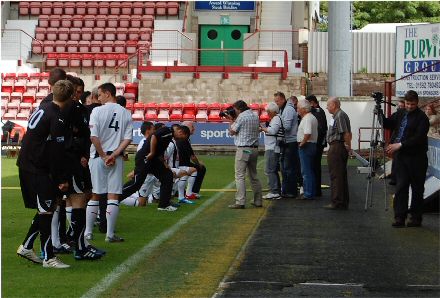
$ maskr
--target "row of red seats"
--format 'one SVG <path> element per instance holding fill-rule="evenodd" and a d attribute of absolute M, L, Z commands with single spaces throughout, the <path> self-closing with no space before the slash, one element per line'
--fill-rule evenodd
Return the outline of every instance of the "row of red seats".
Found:
<path fill-rule="evenodd" d="M 36 82 L 43 81 L 47 81 L 49 77 L 49 73 L 47 72 L 43 72 L 41 73 L 1 73 L 1 75 L 2 83 L 6 82 L 25 81 L 25 82 L 30 81 L 38 81 Z"/>
<path fill-rule="evenodd" d="M 87 14 L 94 15 L 109 15 L 131 14 L 140 15 L 144 14 L 155 15 L 168 15 L 173 16 L 178 15 L 179 7 L 178 2 L 153 2 L 149 1 L 129 2 L 107 2 L 103 1 L 97 2 L 87 2 L 19 2 L 19 13 L 21 16 L 47 14 L 47 15 L 54 14 L 60 14 L 72 15 L 76 14 L 81 15 Z"/>
<path fill-rule="evenodd" d="M 148 41 L 132 41 L 128 42 L 120 41 L 76 41 L 46 41 L 42 43 L 36 42 L 32 44 L 32 51 L 34 54 L 51 53 L 98 53 L 132 54 L 136 53 L 137 49 L 141 48 L 146 49 L 150 47 L 151 43 Z"/>
<path fill-rule="evenodd" d="M 36 28 L 35 33 L 35 39 L 42 41 L 51 41 L 62 40 L 67 41 L 69 40 L 74 41 L 78 41 L 82 40 L 89 41 L 93 40 L 100 41 L 106 40 L 111 41 L 119 40 L 123 41 L 130 40 L 142 40 L 146 41 L 151 40 L 152 30 L 151 28 L 69 28 L 54 28 Z"/>
<path fill-rule="evenodd" d="M 34 109 L 39 106 L 40 102 L 36 103 L 15 103 L 17 102 L 9 103 L 4 103 L 2 99 L 2 103 L 1 110 L 2 120 L 28 120 L 29 117 Z"/>
<path fill-rule="evenodd" d="M 104 28 L 108 27 L 113 28 L 120 28 L 118 27 L 127 28 L 131 27 L 138 28 L 152 28 L 154 17 L 151 15 L 72 15 L 39 15 L 39 28 L 47 28 L 49 27 L 58 28 L 62 27 L 67 28 L 81 28 L 85 27 L 90 28 Z"/>
<path fill-rule="evenodd" d="M 28 91 L 22 92 L 24 93 L 18 92 L 14 92 L 10 93 L 6 92 L 1 92 L 1 96 L 2 106 L 5 102 L 6 104 L 13 103 L 18 103 L 16 104 L 25 103 L 30 103 L 32 104 L 36 102 L 39 102 L 44 99 L 47 95 L 49 91 L 47 90 L 43 90 L 36 92 Z"/>
<path fill-rule="evenodd" d="M 46 66 L 51 67 L 115 67 L 117 66 L 122 67 L 126 67 L 128 55 L 124 54 L 80 54 L 58 53 L 48 53 L 46 60 Z"/>

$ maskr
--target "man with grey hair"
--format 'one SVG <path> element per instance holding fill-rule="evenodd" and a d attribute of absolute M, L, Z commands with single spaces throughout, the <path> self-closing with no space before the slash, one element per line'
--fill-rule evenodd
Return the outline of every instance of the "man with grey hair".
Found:
<path fill-rule="evenodd" d="M 330 146 L 328 152 L 327 158 L 330 175 L 331 201 L 329 205 L 324 206 L 325 209 L 334 210 L 344 210 L 348 209 L 349 201 L 349 194 L 347 174 L 347 164 L 349 152 L 351 151 L 351 141 L 352 137 L 350 121 L 348 116 L 340 107 L 340 101 L 335 97 L 330 97 L 327 102 L 327 109 L 333 117 L 327 133 L 327 141 Z"/>
<path fill-rule="evenodd" d="M 299 154 L 301 166 L 301 171 L 303 179 L 304 194 L 299 198 L 310 200 L 315 198 L 316 183 L 314 171 L 314 159 L 316 152 L 316 144 L 318 136 L 318 121 L 311 113 L 311 104 L 306 100 L 299 100 L 297 108 L 298 112 L 302 119 L 299 125 L 297 134 L 299 146 Z"/>
<path fill-rule="evenodd" d="M 273 102 L 269 102 L 266 108 L 270 121 L 267 127 L 260 127 L 260 131 L 265 133 L 264 139 L 265 149 L 265 173 L 268 177 L 269 193 L 262 198 L 271 200 L 276 199 L 280 199 L 281 187 L 279 173 L 278 175 L 279 169 L 280 149 L 278 140 L 281 140 L 284 136 L 283 128 L 281 118 L 278 114 L 279 110 L 278 106 Z"/>
<path fill-rule="evenodd" d="M 246 188 L 245 177 L 246 171 L 248 171 L 254 196 L 253 205 L 256 207 L 262 207 L 262 189 L 257 172 L 258 147 L 259 129 L 259 117 L 253 113 L 244 101 L 240 100 L 234 103 L 233 107 L 237 116 L 234 120 L 230 115 L 228 118 L 235 121 L 231 123 L 229 130 L 230 134 L 234 136 L 234 142 L 237 148 L 235 158 L 235 179 L 237 190 L 235 200 L 235 204 L 229 205 L 229 208 L 234 209 L 245 209 L 246 193 Z"/>

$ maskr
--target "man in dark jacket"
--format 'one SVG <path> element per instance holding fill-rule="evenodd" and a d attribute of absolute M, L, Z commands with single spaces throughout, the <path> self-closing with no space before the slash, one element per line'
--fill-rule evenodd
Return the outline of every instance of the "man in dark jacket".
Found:
<path fill-rule="evenodd" d="M 414 90 L 409 90 L 405 95 L 405 109 L 400 110 L 395 113 L 388 119 L 381 115 L 384 127 L 393 130 L 393 135 L 395 135 L 394 143 L 387 145 L 386 152 L 394 156 L 393 162 L 395 163 L 396 175 L 396 191 L 394 199 L 394 214 L 395 220 L 392 225 L 394 227 L 404 227 L 407 214 L 411 213 L 411 218 L 407 225 L 409 227 L 420 227 L 422 222 L 424 184 L 428 163 L 427 155 L 428 145 L 427 135 L 429 128 L 429 120 L 423 111 L 418 108 L 418 95 Z M 408 211 L 409 188 L 411 185 L 412 191 L 411 207 Z"/>

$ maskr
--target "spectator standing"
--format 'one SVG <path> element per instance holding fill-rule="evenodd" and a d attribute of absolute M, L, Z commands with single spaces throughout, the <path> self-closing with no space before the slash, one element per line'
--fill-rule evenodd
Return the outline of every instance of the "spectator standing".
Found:
<path fill-rule="evenodd" d="M 339 209 L 344 210 L 348 209 L 349 203 L 349 194 L 347 172 L 347 164 L 349 152 L 351 151 L 351 141 L 352 137 L 350 121 L 348 115 L 341 109 L 339 100 L 335 97 L 330 97 L 327 102 L 327 109 L 333 117 L 330 123 L 327 134 L 327 141 L 330 146 L 328 152 L 327 158 L 330 175 L 331 203 L 323 207 L 326 209 L 334 210 Z"/>
<path fill-rule="evenodd" d="M 319 105 L 319 103 L 315 95 L 310 95 L 305 98 L 309 101 L 312 108 L 311 112 L 318 122 L 318 136 L 316 144 L 316 153 L 314 159 L 314 170 L 315 176 L 316 186 L 315 197 L 322 197 L 321 180 L 322 175 L 321 166 L 322 155 L 324 149 L 327 145 L 326 138 L 327 130 L 328 130 L 326 117 L 325 112 Z"/>
<path fill-rule="evenodd" d="M 284 139 L 284 130 L 282 126 L 281 118 L 278 114 L 279 110 L 278 106 L 273 102 L 271 102 L 267 105 L 266 110 L 270 119 L 269 125 L 266 127 L 260 127 L 260 130 L 265 133 L 264 139 L 265 147 L 265 173 L 268 177 L 269 193 L 262 198 L 266 199 L 281 199 L 281 184 L 279 175 L 280 165 L 280 149 L 278 141 Z"/>
<path fill-rule="evenodd" d="M 262 207 L 262 190 L 261 183 L 258 177 L 257 171 L 258 149 L 259 127 L 259 117 L 253 113 L 244 101 L 239 100 L 232 105 L 237 116 L 229 129 L 230 134 L 234 136 L 234 143 L 236 147 L 235 164 L 235 179 L 237 190 L 235 200 L 235 204 L 229 205 L 229 208 L 234 209 L 244 209 L 246 200 L 246 188 L 245 179 L 246 171 L 248 171 L 254 196 L 252 205 L 256 207 Z M 233 117 L 228 116 L 230 120 Z"/>
<path fill-rule="evenodd" d="M 298 116 L 291 101 L 286 100 L 284 93 L 280 92 L 276 92 L 274 95 L 274 101 L 279 108 L 285 135 L 285 143 L 281 148 L 281 162 L 282 184 L 281 190 L 282 192 L 282 197 L 287 198 L 296 198 L 298 194 L 297 175 L 296 171 L 298 170 L 299 162 L 297 136 L 298 124 Z"/>
<path fill-rule="evenodd" d="M 301 121 L 298 128 L 299 155 L 301 164 L 301 168 L 303 180 L 304 193 L 301 197 L 301 199 L 314 199 L 316 191 L 316 183 L 314 169 L 314 164 L 316 152 L 316 144 L 318 137 L 318 122 L 311 112 L 311 104 L 306 100 L 300 100 L 298 103 L 298 112 L 301 117 Z"/>
<path fill-rule="evenodd" d="M 405 221 L 408 213 L 411 213 L 411 218 L 407 224 L 408 227 L 420 227 L 422 222 L 424 186 L 428 164 L 427 152 L 428 148 L 428 140 L 427 135 L 429 128 L 429 120 L 425 113 L 418 108 L 418 93 L 410 89 L 405 95 L 405 110 L 399 110 L 389 118 L 385 118 L 382 113 L 381 117 L 385 128 L 393 129 L 394 134 L 396 135 L 395 142 L 387 146 L 386 152 L 393 155 L 396 169 L 396 190 L 394 200 L 394 214 L 395 220 L 391 225 L 397 228 L 405 226 Z M 408 211 L 409 187 L 411 186 L 412 192 L 411 206 Z"/>
<path fill-rule="evenodd" d="M 427 105 L 425 110 L 427 115 L 429 119 L 430 128 L 429 130 L 429 134 L 435 136 L 433 135 L 438 135 L 440 132 L 440 115 L 438 115 L 436 110 L 435 109 L 433 104 L 428 104 L 430 105 Z"/>

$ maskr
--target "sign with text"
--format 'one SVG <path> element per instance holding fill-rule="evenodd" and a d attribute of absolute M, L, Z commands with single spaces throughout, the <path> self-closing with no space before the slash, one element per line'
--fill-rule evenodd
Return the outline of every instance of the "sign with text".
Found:
<path fill-rule="evenodd" d="M 435 97 L 440 96 L 440 23 L 436 24 L 431 24 L 407 26 L 398 26 L 396 30 L 396 79 L 406 76 L 414 72 L 424 69 L 423 71 L 414 74 L 396 82 L 396 96 L 401 97 L 409 90 L 413 90 L 417 92 L 420 97 Z"/>
<path fill-rule="evenodd" d="M 255 9 L 255 2 L 253 1 L 195 1 L 195 7 L 194 5 L 195 10 L 216 11 L 254 11 Z"/>
<path fill-rule="evenodd" d="M 430 175 L 434 176 L 439 179 L 440 179 L 440 139 L 430 138 L 429 136 L 428 141 L 428 171 Z"/>
<path fill-rule="evenodd" d="M 195 131 L 191 138 L 191 143 L 195 145 L 234 145 L 234 138 L 230 136 L 228 131 L 229 123 L 194 123 Z M 139 144 L 139 143 L 143 137 L 141 134 L 140 129 L 142 122 L 137 121 L 133 123 L 133 144 Z M 260 133 L 259 145 L 264 146 L 263 133 Z M 169 122 L 164 125 L 169 126 L 173 124 L 172 122 Z"/>

